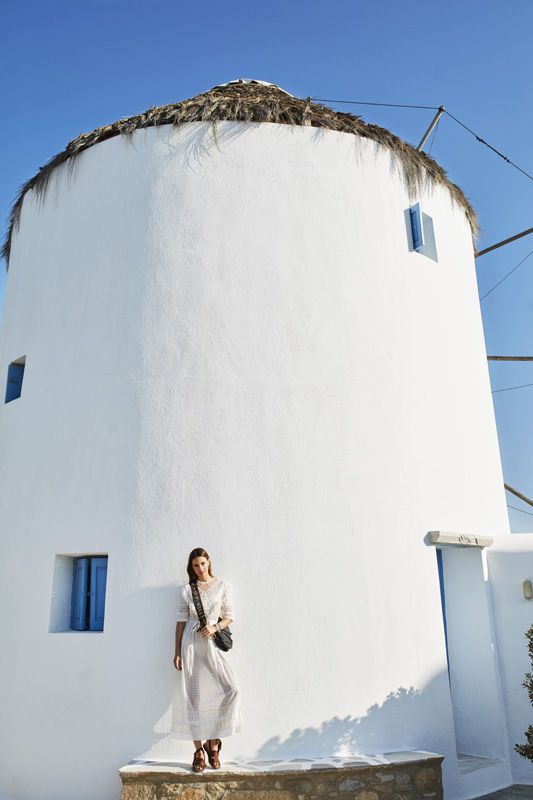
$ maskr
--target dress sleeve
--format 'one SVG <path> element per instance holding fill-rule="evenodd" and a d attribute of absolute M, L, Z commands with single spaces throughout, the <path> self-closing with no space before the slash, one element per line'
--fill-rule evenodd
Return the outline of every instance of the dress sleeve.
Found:
<path fill-rule="evenodd" d="M 220 615 L 223 620 L 227 618 L 232 621 L 234 620 L 233 595 L 231 584 L 226 581 L 225 580 L 224 585 Z"/>
<path fill-rule="evenodd" d="M 189 605 L 187 596 L 186 591 L 186 584 L 185 584 L 179 588 L 177 608 L 177 622 L 187 622 L 189 619 Z"/>

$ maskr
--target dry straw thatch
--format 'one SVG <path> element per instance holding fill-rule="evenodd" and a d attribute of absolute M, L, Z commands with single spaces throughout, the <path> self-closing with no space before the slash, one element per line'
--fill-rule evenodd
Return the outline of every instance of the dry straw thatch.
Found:
<path fill-rule="evenodd" d="M 23 185 L 12 207 L 9 225 L 2 251 L 3 256 L 8 262 L 13 234 L 18 227 L 23 200 L 27 192 L 33 188 L 40 199 L 44 197 L 54 170 L 67 161 L 72 165 L 75 158 L 91 146 L 121 134 L 128 136 L 143 128 L 170 124 L 176 126 L 191 122 L 243 121 L 317 127 L 353 134 L 373 141 L 386 148 L 396 157 L 409 191 L 413 193 L 425 184 L 439 184 L 447 187 L 456 203 L 463 208 L 472 230 L 473 238 L 477 233 L 477 223 L 475 211 L 461 189 L 449 180 L 445 171 L 434 159 L 403 141 L 386 129 L 365 122 L 358 116 L 333 110 L 326 106 L 292 96 L 275 85 L 262 82 L 239 80 L 215 87 L 207 92 L 179 103 L 152 108 L 139 115 L 119 120 L 112 124 L 100 127 L 88 134 L 82 134 L 68 144 L 66 148 L 41 167 L 37 174 Z"/>

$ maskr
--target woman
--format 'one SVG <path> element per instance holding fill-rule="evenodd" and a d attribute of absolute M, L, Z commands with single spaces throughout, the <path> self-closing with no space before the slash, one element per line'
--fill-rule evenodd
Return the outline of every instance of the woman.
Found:
<path fill-rule="evenodd" d="M 230 583 L 212 575 L 210 556 L 203 548 L 195 548 L 189 555 L 187 567 L 189 582 L 180 587 L 176 629 L 174 666 L 180 673 L 171 730 L 182 739 L 192 739 L 195 747 L 192 768 L 196 773 L 205 770 L 204 748 L 212 768 L 220 768 L 219 752 L 222 745 L 221 737 L 230 735 L 239 731 L 242 725 L 242 717 L 239 692 L 234 673 L 224 653 L 215 645 L 213 638 L 216 631 L 227 627 L 233 620 Z M 191 582 L 197 582 L 207 624 L 201 628 L 191 592 Z M 201 738 L 206 738 L 203 748 Z"/>

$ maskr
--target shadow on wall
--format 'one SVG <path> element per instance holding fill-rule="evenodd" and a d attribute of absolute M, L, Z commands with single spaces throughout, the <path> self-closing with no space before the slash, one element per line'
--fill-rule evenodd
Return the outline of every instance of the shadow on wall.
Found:
<path fill-rule="evenodd" d="M 168 150 L 158 154 L 159 166 L 164 167 L 167 162 L 171 162 L 177 154 L 185 151 L 187 167 L 194 173 L 201 168 L 204 160 L 222 151 L 223 145 L 245 136 L 254 124 L 246 123 L 225 124 L 221 127 L 215 122 L 210 123 L 185 123 L 167 130 L 165 125 L 162 129 L 157 129 Z M 141 134 L 145 131 L 138 131 L 137 135 Z"/>
<path fill-rule="evenodd" d="M 296 728 L 287 737 L 275 736 L 267 740 L 256 749 L 255 757 L 260 759 L 322 756 L 327 755 L 364 753 L 368 754 L 399 750 L 428 750 L 455 758 L 453 717 L 447 671 L 436 673 L 422 688 L 399 687 L 390 692 L 382 702 L 376 702 L 361 716 L 331 717 L 312 727 Z M 176 689 L 176 671 L 172 665 L 173 643 L 169 643 L 169 631 L 173 636 L 176 587 L 167 585 L 163 590 L 144 589 L 129 595 L 127 601 L 127 618 L 135 620 L 136 638 L 127 633 L 121 644 L 121 656 L 135 667 L 129 678 L 137 686 L 142 686 L 142 675 L 160 676 L 156 682 L 151 681 L 150 691 L 138 692 L 132 704 L 131 683 L 124 680 L 122 662 L 112 662 L 117 674 L 109 677 L 114 689 L 112 701 L 116 711 L 115 716 L 120 722 L 120 749 L 125 757 L 123 764 L 130 758 L 154 757 L 148 754 L 159 741 L 175 739 L 169 729 L 173 694 Z M 244 705 L 248 689 L 242 666 L 237 665 L 237 674 L 240 678 Z M 250 751 L 232 757 L 248 759 L 254 757 Z M 162 653 L 167 653 L 167 665 L 161 665 Z M 247 622 L 244 618 L 240 623 L 244 628 Z M 383 659 L 391 656 L 383 652 Z M 353 686 L 350 695 L 353 699 Z"/>
<path fill-rule="evenodd" d="M 387 695 L 383 703 L 372 705 L 362 717 L 335 717 L 322 723 L 318 728 L 309 727 L 295 730 L 286 738 L 272 737 L 257 750 L 257 758 L 263 759 L 332 754 L 339 753 L 348 755 L 359 753 L 370 754 L 396 750 L 418 749 L 442 752 L 443 744 L 447 740 L 446 732 L 451 730 L 452 720 L 447 708 L 437 709 L 430 696 L 438 685 L 438 695 L 447 687 L 447 676 L 443 675 L 436 678 L 421 692 L 414 689 L 401 687 Z"/>
<path fill-rule="evenodd" d="M 221 124 L 215 121 L 200 123 L 184 123 L 168 131 L 164 125 L 159 131 L 162 139 L 167 147 L 167 151 L 158 153 L 159 166 L 163 167 L 166 163 L 172 161 L 176 154 L 185 151 L 187 167 L 194 173 L 201 168 L 204 160 L 211 157 L 217 153 L 223 153 L 224 145 L 247 136 L 264 123 L 255 122 L 225 121 Z M 328 130 L 324 128 L 312 128 L 312 142 L 315 146 L 319 145 Z M 294 134 L 295 130 L 292 126 L 282 125 L 279 130 L 274 131 L 280 138 L 284 136 L 289 128 Z M 140 136 L 144 134 L 145 130 L 140 130 L 134 134 Z M 125 139 L 125 144 L 130 145 L 134 140 Z M 360 154 L 354 150 L 355 157 L 360 159 Z M 298 125 L 296 130 L 302 129 Z M 379 150 L 376 144 L 376 152 Z"/>
<path fill-rule="evenodd" d="M 120 790 L 119 766 L 155 757 L 160 762 L 188 767 L 190 743 L 182 741 L 178 752 L 169 734 L 170 703 L 178 674 L 172 664 L 174 645 L 176 586 L 155 587 L 150 587 L 117 596 L 109 595 L 104 632 L 84 641 L 85 646 L 92 646 L 90 659 L 81 651 L 84 661 L 62 659 L 61 669 L 33 673 L 26 708 L 20 710 L 21 721 L 38 733 L 39 746 L 32 750 L 32 776 L 25 790 L 39 794 L 39 783 L 51 786 L 68 785 L 68 795 L 85 800 L 95 796 L 106 798 L 117 797 Z M 373 704 L 362 716 L 332 717 L 309 727 L 294 728 L 288 736 L 275 735 L 259 745 L 255 751 L 257 760 L 362 753 L 372 754 L 400 750 L 425 750 L 440 753 L 451 761 L 455 759 L 448 680 L 445 670 L 419 689 L 400 687 L 389 693 L 382 702 Z M 6 759 L 24 770 L 16 737 L 12 738 Z M 79 728 L 71 722 L 72 697 L 78 702 L 77 718 L 86 720 Z M 67 639 L 84 635 L 75 632 L 64 635 L 64 646 L 80 644 Z M 37 715 L 36 708 L 54 708 L 57 713 Z M 252 751 L 241 755 L 232 753 L 233 758 L 253 759 Z M 237 673 L 245 684 L 245 670 L 237 666 Z M 239 630 L 246 630 L 248 622 L 239 619 Z M 183 747 L 187 749 L 187 758 L 181 764 Z M 249 692 L 256 692 L 256 687 L 249 683 Z M 286 730 L 281 718 L 278 730 Z M 383 658 L 390 658 L 390 652 L 383 652 Z M 54 797 L 67 797 L 59 791 Z M 70 694 L 65 702 L 66 685 Z M 255 713 L 262 713 L 259 702 Z"/>

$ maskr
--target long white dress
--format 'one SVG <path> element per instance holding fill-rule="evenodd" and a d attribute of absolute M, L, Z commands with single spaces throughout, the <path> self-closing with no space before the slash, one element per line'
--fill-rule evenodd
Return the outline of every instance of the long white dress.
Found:
<path fill-rule="evenodd" d="M 179 588 L 178 600 L 177 621 L 186 622 L 181 641 L 182 670 L 177 671 L 177 685 L 173 700 L 171 730 L 178 739 L 199 740 L 225 737 L 242 730 L 242 714 L 239 691 L 234 673 L 227 659 L 232 655 L 218 649 L 212 639 L 201 635 L 199 631 L 200 624 L 193 600 L 190 586 L 187 582 Z M 218 577 L 204 585 L 198 582 L 203 607 L 208 625 L 215 625 L 219 617 L 234 620 L 230 584 Z"/>

